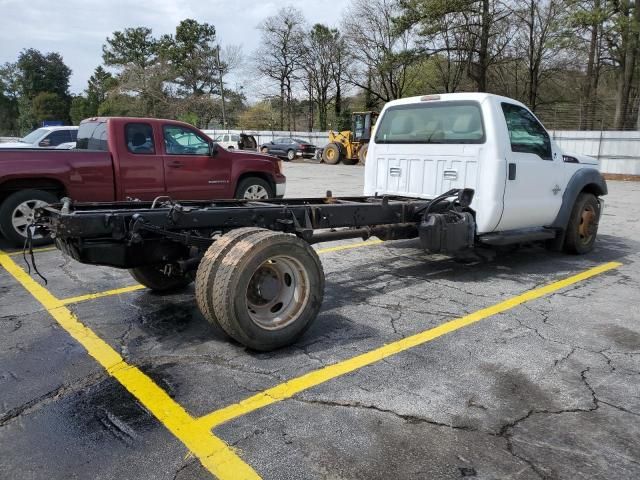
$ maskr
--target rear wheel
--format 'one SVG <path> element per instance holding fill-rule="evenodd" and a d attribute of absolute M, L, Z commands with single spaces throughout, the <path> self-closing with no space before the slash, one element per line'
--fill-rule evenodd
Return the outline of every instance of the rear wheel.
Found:
<path fill-rule="evenodd" d="M 291 344 L 307 330 L 318 314 L 324 294 L 324 275 L 321 263 L 315 251 L 307 243 L 292 235 L 263 230 L 243 238 L 235 243 L 220 262 L 213 287 L 209 292 L 212 296 L 215 315 L 223 329 L 234 339 L 254 350 L 267 351 Z"/>
<path fill-rule="evenodd" d="M 325 163 L 333 165 L 338 163 L 342 158 L 341 150 L 338 145 L 334 143 L 330 143 L 324 148 L 322 157 Z"/>
<path fill-rule="evenodd" d="M 358 154 L 359 162 L 360 164 L 365 165 L 366 163 L 366 156 L 368 149 L 368 144 L 364 144 L 359 150 Z"/>
<path fill-rule="evenodd" d="M 249 177 L 242 180 L 237 187 L 235 198 L 244 199 L 263 200 L 273 198 L 274 196 L 273 188 L 268 182 L 261 178 L 257 177 Z"/>
<path fill-rule="evenodd" d="M 129 269 L 129 274 L 139 283 L 156 292 L 165 293 L 181 289 L 187 286 L 193 281 L 193 277 L 188 274 L 171 274 L 167 275 L 163 265 L 150 265 L 146 266 Z"/>
<path fill-rule="evenodd" d="M 16 192 L 8 196 L 0 206 L 0 231 L 7 240 L 15 247 L 22 247 L 27 239 L 27 230 L 34 217 L 35 209 L 51 203 L 55 203 L 58 199 L 53 193 L 41 190 L 29 189 Z M 33 245 L 43 245 L 51 242 L 50 236 L 36 235 L 33 238 Z"/>
<path fill-rule="evenodd" d="M 596 239 L 598 226 L 600 207 L 597 199 L 594 194 L 586 193 L 580 193 L 574 205 L 568 224 L 565 239 L 565 250 L 570 253 L 583 254 L 590 252 L 593 248 Z"/>
<path fill-rule="evenodd" d="M 233 230 L 223 235 L 212 244 L 205 253 L 198 267 L 196 276 L 195 285 L 196 300 L 199 308 L 205 318 L 213 325 L 220 326 L 219 322 L 214 312 L 213 303 L 213 292 L 215 277 L 221 262 L 226 254 L 238 241 L 247 236 L 265 230 L 254 227 L 247 227 Z"/>

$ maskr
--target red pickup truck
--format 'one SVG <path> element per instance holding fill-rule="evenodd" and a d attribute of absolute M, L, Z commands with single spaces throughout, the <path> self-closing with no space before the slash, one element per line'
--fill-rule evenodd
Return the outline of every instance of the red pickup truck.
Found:
<path fill-rule="evenodd" d="M 102 202 L 132 199 L 151 200 L 163 194 L 178 200 L 200 200 L 234 198 L 265 199 L 284 196 L 286 179 L 282 172 L 282 163 L 275 157 L 244 151 L 230 152 L 219 146 L 201 131 L 186 123 L 159 119 L 116 117 L 98 117 L 82 121 L 79 128 L 76 148 L 72 150 L 34 149 L 0 149 L 0 231 L 15 247 L 23 244 L 35 208 L 67 196 L 76 201 Z M 34 243 L 45 243 L 47 239 L 37 238 Z"/>

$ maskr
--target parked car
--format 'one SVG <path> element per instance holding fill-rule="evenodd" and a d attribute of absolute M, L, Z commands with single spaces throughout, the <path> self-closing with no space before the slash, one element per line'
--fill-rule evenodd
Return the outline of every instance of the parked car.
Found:
<path fill-rule="evenodd" d="M 230 151 L 237 150 L 257 150 L 257 143 L 254 136 L 242 133 L 240 134 L 232 134 L 228 133 L 219 135 L 214 138 L 214 141 L 224 148 Z"/>
<path fill-rule="evenodd" d="M 43 127 L 35 130 L 16 142 L 12 142 L 0 143 L 0 148 L 52 148 L 64 143 L 74 142 L 76 141 L 78 126 L 62 126 L 60 127 Z"/>
<path fill-rule="evenodd" d="M 315 156 L 316 146 L 306 141 L 300 139 L 285 137 L 277 138 L 270 142 L 265 143 L 261 145 L 260 152 L 265 153 L 288 159 L 289 161 L 294 160 L 297 156 L 301 156 L 305 158 L 312 158 Z"/>
<path fill-rule="evenodd" d="M 285 178 L 281 170 L 281 160 L 255 152 L 230 152 L 220 147 L 206 135 L 188 124 L 169 120 L 120 117 L 84 119 L 78 131 L 76 148 L 71 150 L 45 149 L 38 150 L 0 149 L 0 231 L 14 246 L 21 246 L 24 242 L 35 208 L 68 196 L 75 201 L 103 202 L 131 199 L 152 200 L 163 194 L 177 200 L 204 200 L 234 198 L 263 199 L 283 196 L 285 192 Z M 46 239 L 38 238 L 35 243 L 46 243 Z"/>

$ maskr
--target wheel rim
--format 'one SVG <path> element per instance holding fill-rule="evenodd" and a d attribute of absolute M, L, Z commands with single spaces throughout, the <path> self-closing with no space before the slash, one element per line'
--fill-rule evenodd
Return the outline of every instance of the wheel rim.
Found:
<path fill-rule="evenodd" d="M 293 160 L 295 157 L 295 153 L 293 151 L 289 151 L 287 154 L 287 156 L 289 160 Z"/>
<path fill-rule="evenodd" d="M 248 199 L 268 199 L 268 192 L 263 186 L 259 185 L 250 185 L 245 191 L 243 198 Z"/>
<path fill-rule="evenodd" d="M 48 203 L 41 200 L 27 200 L 16 207 L 13 211 L 11 217 L 12 225 L 15 231 L 24 238 L 27 238 L 27 230 L 34 218 L 35 209 L 41 207 L 46 206 Z M 34 234 L 32 238 L 36 239 L 43 238 L 43 236 L 39 234 Z"/>
<path fill-rule="evenodd" d="M 334 160 L 336 156 L 335 152 L 333 149 L 329 148 L 328 150 L 327 148 L 327 158 L 330 160 Z"/>
<path fill-rule="evenodd" d="M 581 213 L 580 219 L 580 223 L 578 229 L 579 236 L 580 240 L 583 244 L 588 244 L 592 239 L 595 233 L 596 221 L 595 223 L 596 215 L 595 208 L 591 205 L 585 205 Z"/>
<path fill-rule="evenodd" d="M 278 256 L 269 259 L 256 269 L 248 285 L 246 295 L 248 312 L 251 319 L 257 326 L 267 330 L 279 330 L 295 322 L 304 310 L 309 300 L 310 294 L 309 278 L 301 262 L 294 258 L 287 256 Z"/>

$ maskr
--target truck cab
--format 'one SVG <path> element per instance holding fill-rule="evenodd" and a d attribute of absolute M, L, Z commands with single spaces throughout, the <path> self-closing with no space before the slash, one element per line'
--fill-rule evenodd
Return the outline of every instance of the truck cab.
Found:
<path fill-rule="evenodd" d="M 367 155 L 365 170 L 365 195 L 391 195 L 432 199 L 450 189 L 467 188 L 475 191 L 471 207 L 475 218 L 475 235 L 481 240 L 508 242 L 509 238 L 526 237 L 526 231 L 539 235 L 543 232 L 556 236 L 566 229 L 573 209 L 581 194 L 590 194 L 595 198 L 597 205 L 590 201 L 589 208 L 594 211 L 583 217 L 596 226 L 602 204 L 601 196 L 607 193 L 606 183 L 598 170 L 598 161 L 592 158 L 565 152 L 555 143 L 536 116 L 524 105 L 512 99 L 485 93 L 456 93 L 408 98 L 389 102 L 384 108 L 373 132 Z"/>

